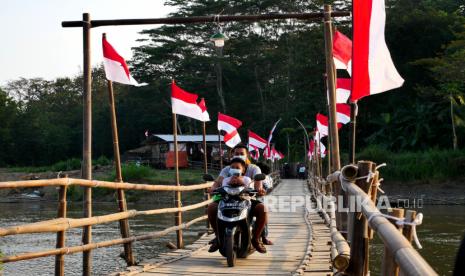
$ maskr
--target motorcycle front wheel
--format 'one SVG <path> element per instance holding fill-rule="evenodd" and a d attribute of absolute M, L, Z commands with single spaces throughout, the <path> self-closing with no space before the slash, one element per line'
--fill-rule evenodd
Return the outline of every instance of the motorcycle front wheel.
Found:
<path fill-rule="evenodd" d="M 236 261 L 236 253 L 234 249 L 234 235 L 227 235 L 224 240 L 224 248 L 225 256 L 227 260 L 227 263 L 229 267 L 233 267 L 235 265 Z"/>

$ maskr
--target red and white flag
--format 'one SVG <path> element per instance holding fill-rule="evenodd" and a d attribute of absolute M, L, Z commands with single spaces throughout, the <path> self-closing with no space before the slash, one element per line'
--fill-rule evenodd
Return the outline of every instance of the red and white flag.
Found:
<path fill-rule="evenodd" d="M 203 113 L 202 109 L 197 102 L 198 95 L 184 91 L 184 90 L 177 86 L 173 79 L 171 86 L 172 90 L 171 92 L 172 112 L 176 114 L 183 115 L 195 119 L 202 121 L 205 117 Z"/>
<path fill-rule="evenodd" d="M 384 0 L 353 0 L 353 46 L 352 69 L 353 83 L 352 88 L 351 101 L 354 102 L 366 96 L 383 92 L 400 87 L 404 81 L 397 71 L 391 58 L 390 53 L 385 41 L 385 25 L 386 17 Z"/>
<path fill-rule="evenodd" d="M 249 136 L 249 150 L 253 150 L 255 148 L 264 149 L 267 145 L 267 140 L 261 137 L 257 134 L 249 130 L 248 132 Z"/>
<path fill-rule="evenodd" d="M 263 151 L 263 157 L 267 160 L 271 159 L 272 154 L 270 148 L 267 146 L 266 146 Z"/>
<path fill-rule="evenodd" d="M 201 121 L 205 122 L 210 121 L 210 119 L 209 114 L 207 110 L 206 105 L 204 98 L 201 98 L 201 100 L 198 104 L 202 112 L 202 117 Z"/>
<path fill-rule="evenodd" d="M 349 104 L 336 104 L 337 120 L 338 123 L 346 124 L 350 122 L 351 109 Z"/>
<path fill-rule="evenodd" d="M 274 149 L 273 150 L 273 159 L 276 160 L 280 160 L 284 158 L 284 155 L 280 152 Z"/>
<path fill-rule="evenodd" d="M 333 39 L 333 56 L 334 62 L 336 69 L 343 69 L 347 70 L 349 74 L 351 74 L 351 70 L 352 48 L 352 41 L 346 36 L 338 31 L 335 31 Z"/>
<path fill-rule="evenodd" d="M 321 158 L 325 158 L 327 154 L 327 151 L 325 145 L 324 146 L 323 142 L 320 141 L 319 146 L 320 150 L 319 155 L 320 153 Z"/>
<path fill-rule="evenodd" d="M 328 121 L 328 117 L 319 113 L 318 113 L 316 117 L 317 129 L 320 135 L 320 138 L 327 136 L 328 136 L 329 132 L 328 125 L 329 125 Z"/>
<path fill-rule="evenodd" d="M 310 160 L 313 157 L 315 148 L 314 149 L 315 145 L 315 139 L 311 139 L 308 146 L 308 151 L 307 155 Z"/>
<path fill-rule="evenodd" d="M 281 118 L 277 121 L 276 121 L 273 127 L 270 132 L 267 143 L 267 146 L 270 147 L 270 145 L 273 135 L 273 133 L 276 128 L 278 124 L 281 120 Z"/>
<path fill-rule="evenodd" d="M 260 156 L 260 151 L 258 150 L 261 150 L 257 147 L 253 145 L 249 145 L 249 150 L 251 158 L 255 160 L 259 160 Z"/>
<path fill-rule="evenodd" d="M 146 85 L 146 83 L 139 84 L 130 74 L 129 69 L 126 62 L 124 58 L 120 56 L 110 43 L 106 40 L 106 36 L 104 35 L 102 36 L 103 56 L 103 61 L 106 78 L 111 81 L 123 84 L 126 84 L 138 86 Z"/>
<path fill-rule="evenodd" d="M 232 148 L 241 142 L 241 139 L 239 134 L 236 130 L 242 125 L 241 121 L 237 119 L 221 113 L 218 113 L 218 130 L 226 132 L 224 136 L 224 141 L 227 146 Z"/>
<path fill-rule="evenodd" d="M 347 78 L 337 78 L 336 85 L 336 103 L 343 103 L 343 104 L 347 103 L 351 93 L 351 79 Z"/>

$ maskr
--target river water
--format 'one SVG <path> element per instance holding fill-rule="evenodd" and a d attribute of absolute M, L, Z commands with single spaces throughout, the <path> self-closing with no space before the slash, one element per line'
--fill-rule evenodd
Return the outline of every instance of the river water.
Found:
<path fill-rule="evenodd" d="M 426 206 L 418 210 L 424 214 L 423 224 L 418 229 L 418 235 L 423 246 L 420 253 L 436 270 L 441 275 L 451 275 L 456 252 L 465 228 L 465 206 Z M 0 227 L 12 226 L 47 219 L 53 219 L 56 215 L 56 203 L 49 203 L 37 202 L 31 203 L 0 204 Z M 0 250 L 5 255 L 13 255 L 19 253 L 51 249 L 55 247 L 56 234 L 26 234 L 25 235 L 9 236 L 0 238 Z M 121 245 L 94 250 L 92 254 L 93 260 L 93 275 L 102 275 L 124 269 L 126 263 L 119 256 L 122 251 Z M 3 264 L 3 275 L 53 275 L 54 269 L 54 257 L 50 257 L 11 263 Z M 149 216 L 136 217 L 130 220 L 132 234 L 141 234 L 161 230 L 173 225 L 174 221 L 173 214 Z M 175 243 L 175 233 L 153 240 L 137 242 L 133 245 L 137 260 L 147 259 L 156 256 L 158 253 L 168 251 L 165 244 L 170 241 Z M 119 238 L 119 231 L 117 223 L 110 223 L 93 227 L 93 241 L 100 241 Z M 82 253 L 65 256 L 66 275 L 81 275 Z M 372 249 L 371 270 L 373 275 L 379 275 L 379 267 L 382 254 L 382 247 L 379 240 L 374 239 Z M 205 224 L 201 222 L 184 231 L 184 236 L 186 244 L 193 242 L 205 229 Z M 81 241 L 81 229 L 70 229 L 66 235 L 66 245 L 71 246 L 79 245 Z M 100 215 L 115 212 L 116 204 L 104 203 L 94 203 L 94 215 Z M 167 204 L 144 203 L 146 204 L 130 204 L 129 209 L 145 210 L 160 208 Z M 80 218 L 82 214 L 82 207 L 81 203 L 69 204 L 68 217 Z M 184 222 L 203 214 L 203 208 L 189 212 L 184 216 Z"/>

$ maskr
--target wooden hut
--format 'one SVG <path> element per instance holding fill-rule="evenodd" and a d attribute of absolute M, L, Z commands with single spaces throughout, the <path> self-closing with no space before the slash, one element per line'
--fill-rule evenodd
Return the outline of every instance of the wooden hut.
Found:
<path fill-rule="evenodd" d="M 174 168 L 174 137 L 170 134 L 153 134 L 146 139 L 141 147 L 129 150 L 123 154 L 123 159 L 127 162 L 138 162 L 150 165 L 159 168 Z M 178 147 L 179 167 L 183 168 L 192 167 L 201 167 L 203 163 L 203 135 L 178 135 Z M 209 166 L 214 167 L 218 165 L 220 160 L 218 135 L 206 135 L 207 149 L 207 153 Z M 227 156 L 226 152 L 227 148 L 223 142 L 223 136 L 221 136 L 222 147 L 223 151 L 223 157 Z"/>

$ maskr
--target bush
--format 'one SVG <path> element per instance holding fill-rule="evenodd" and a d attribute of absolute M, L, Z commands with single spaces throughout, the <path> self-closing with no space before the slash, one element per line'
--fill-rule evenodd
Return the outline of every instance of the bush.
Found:
<path fill-rule="evenodd" d="M 369 160 L 378 164 L 387 163 L 387 167 L 381 170 L 382 177 L 388 180 L 413 181 L 418 180 L 426 181 L 431 180 L 441 181 L 464 177 L 465 175 L 465 150 L 448 150 L 430 149 L 426 151 L 418 152 L 391 152 L 379 146 L 370 146 L 359 153 L 356 160 Z"/>
<path fill-rule="evenodd" d="M 112 164 L 112 160 L 111 160 L 105 156 L 101 155 L 103 156 L 101 156 L 97 159 L 93 161 L 93 164 L 96 165 L 103 166 L 107 166 Z"/>
<path fill-rule="evenodd" d="M 52 165 L 50 168 L 51 171 L 62 171 L 77 170 L 81 169 L 81 160 L 76 158 L 72 158 L 64 161 L 60 161 Z"/>
<path fill-rule="evenodd" d="M 150 177 L 154 175 L 154 171 L 150 167 L 139 165 L 140 166 L 133 164 L 124 164 L 126 165 L 122 165 L 122 172 L 123 180 L 127 182 L 133 182 L 146 180 L 150 178 Z M 113 169 L 113 171 L 108 180 L 113 182 L 116 178 L 116 173 Z"/>

